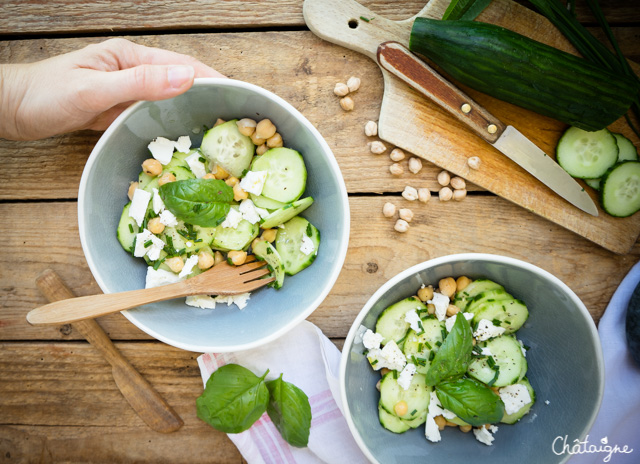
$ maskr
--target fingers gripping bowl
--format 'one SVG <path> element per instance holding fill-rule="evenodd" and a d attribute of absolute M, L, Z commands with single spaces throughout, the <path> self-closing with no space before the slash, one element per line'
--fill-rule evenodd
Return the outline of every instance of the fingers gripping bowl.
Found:
<path fill-rule="evenodd" d="M 173 140 L 188 134 L 194 147 L 200 146 L 205 126 L 210 127 L 219 118 L 226 120 L 246 117 L 256 119 L 269 118 L 278 128 L 286 147 L 296 150 L 302 154 L 308 173 L 305 193 L 316 201 L 302 214 L 321 231 L 322 241 L 315 261 L 304 272 L 288 277 L 286 285 L 280 289 L 264 289 L 254 292 L 246 308 L 240 310 L 234 305 L 217 305 L 215 309 L 207 310 L 186 306 L 183 298 L 154 304 L 122 313 L 135 325 L 150 335 L 173 346 L 189 350 L 223 352 L 249 349 L 274 340 L 311 314 L 327 295 L 336 280 L 346 255 L 349 229 L 349 210 L 345 185 L 337 163 L 330 149 L 318 131 L 292 106 L 274 94 L 254 85 L 229 79 L 198 79 L 188 92 L 172 99 L 155 102 L 140 102 L 127 109 L 105 132 L 96 145 L 87 162 L 80 182 L 78 215 L 81 243 L 91 271 L 101 289 L 106 293 L 144 288 L 147 265 L 124 251 L 115 234 L 129 183 L 138 176 L 143 161 L 149 157 L 148 143 L 160 136 Z"/>
<path fill-rule="evenodd" d="M 465 462 L 510 463 L 514 461 L 532 463 L 556 463 L 566 461 L 571 456 L 563 451 L 564 437 L 570 446 L 577 439 L 584 440 L 598 412 L 604 385 L 604 372 L 601 349 L 595 325 L 586 308 L 569 288 L 551 274 L 530 264 L 511 258 L 485 254 L 463 254 L 442 257 L 419 264 L 402 272 L 383 285 L 370 299 L 359 314 L 350 330 L 343 349 L 340 370 L 341 395 L 348 424 L 359 446 L 372 462 L 397 462 L 400 455 L 403 463 L 423 462 L 427 459 L 436 462 Z M 522 327 L 514 335 L 526 345 L 526 375 L 535 393 L 532 408 L 515 424 L 496 423 L 499 429 L 491 446 L 477 441 L 471 433 L 464 433 L 456 427 L 446 427 L 441 433 L 441 441 L 432 443 L 424 435 L 430 436 L 423 421 L 420 426 L 403 428 L 400 433 L 393 433 L 381 425 L 390 416 L 379 412 L 384 384 L 393 371 L 385 376 L 380 393 L 375 387 L 382 375 L 371 367 L 371 350 L 365 350 L 366 341 L 361 336 L 365 330 L 380 331 L 379 317 L 385 309 L 416 294 L 422 285 L 437 287 L 441 278 L 466 276 L 473 280 L 486 279 L 497 282 L 515 298 L 526 303 L 529 315 Z"/>

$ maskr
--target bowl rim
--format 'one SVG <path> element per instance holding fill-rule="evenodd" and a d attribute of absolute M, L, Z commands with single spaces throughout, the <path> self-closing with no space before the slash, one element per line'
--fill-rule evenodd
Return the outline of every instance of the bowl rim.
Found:
<path fill-rule="evenodd" d="M 363 320 L 376 302 L 391 288 L 407 277 L 434 266 L 453 262 L 473 260 L 478 261 L 488 261 L 512 265 L 542 276 L 546 278 L 564 290 L 577 307 L 582 315 L 589 321 L 590 334 L 596 349 L 596 362 L 599 374 L 598 397 L 596 406 L 593 410 L 585 428 L 585 435 L 589 432 L 597 417 L 603 397 L 605 377 L 603 353 L 597 329 L 592 317 L 584 304 L 579 298 L 565 283 L 549 272 L 530 263 L 511 257 L 485 253 L 460 253 L 434 258 L 417 264 L 400 272 L 386 282 L 370 297 L 356 317 L 345 340 L 342 351 L 339 370 L 340 398 L 344 415 L 353 437 L 361 450 L 372 463 L 381 464 L 370 451 L 358 431 L 353 420 L 347 399 L 346 384 L 346 368 L 350 357 L 349 355 L 354 339 Z M 558 462 L 565 462 L 572 456 L 568 454 Z"/>
<path fill-rule="evenodd" d="M 308 308 L 272 334 L 248 343 L 227 346 L 205 345 L 198 345 L 176 342 L 160 334 L 138 320 L 135 315 L 128 311 L 121 312 L 130 322 L 149 335 L 169 345 L 189 351 L 200 352 L 228 352 L 248 350 L 273 341 L 283 335 L 309 316 L 324 300 L 333 288 L 343 266 L 348 248 L 350 229 L 350 211 L 346 187 L 341 171 L 334 154 L 326 141 L 317 129 L 293 106 L 277 95 L 254 84 L 229 78 L 196 78 L 191 88 L 213 86 L 245 89 L 272 101 L 296 118 L 303 126 L 307 128 L 318 142 L 327 159 L 330 168 L 337 181 L 340 201 L 344 212 L 343 218 L 344 226 L 339 242 L 338 252 L 335 257 L 332 271 L 324 282 L 324 289 L 311 303 Z M 89 175 L 98 157 L 111 135 L 121 123 L 149 101 L 140 101 L 131 105 L 112 122 L 98 140 L 86 162 L 80 181 L 78 195 L 78 223 L 81 246 L 91 272 L 101 290 L 105 293 L 112 293 L 100 276 L 99 269 L 88 247 L 84 216 L 85 198 Z"/>

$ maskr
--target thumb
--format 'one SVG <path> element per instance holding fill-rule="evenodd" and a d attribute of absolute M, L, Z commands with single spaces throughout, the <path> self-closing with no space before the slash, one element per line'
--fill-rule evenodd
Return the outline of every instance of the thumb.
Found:
<path fill-rule="evenodd" d="M 96 109 L 106 109 L 123 102 L 142 100 L 155 101 L 174 97 L 187 91 L 193 84 L 195 72 L 193 66 L 181 65 L 140 65 L 128 69 L 110 72 L 100 72 L 94 89 Z"/>

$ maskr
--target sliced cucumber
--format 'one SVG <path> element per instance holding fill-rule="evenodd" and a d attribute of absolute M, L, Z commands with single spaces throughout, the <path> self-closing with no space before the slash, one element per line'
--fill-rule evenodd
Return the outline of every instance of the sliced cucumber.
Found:
<path fill-rule="evenodd" d="M 202 237 L 205 237 L 208 241 L 204 239 L 198 241 L 200 236 L 194 225 L 193 229 L 196 233 L 196 238 L 186 238 L 185 236 L 188 232 L 183 222 L 179 221 L 177 226 L 173 227 L 166 226 L 160 239 L 162 239 L 165 243 L 171 243 L 176 251 L 184 250 L 183 254 L 189 254 L 194 253 L 205 247 L 208 247 L 211 243 L 211 238 L 214 236 L 208 233 L 215 228 L 207 228 L 207 233 L 202 233 Z M 199 228 L 200 230 L 204 230 L 204 228 Z"/>
<path fill-rule="evenodd" d="M 189 169 L 189 167 L 185 160 L 190 154 L 197 152 L 197 150 L 192 150 L 188 153 L 178 152 L 174 152 L 173 156 L 170 162 L 164 167 L 164 171 L 170 170 L 176 167 L 183 167 Z"/>
<path fill-rule="evenodd" d="M 172 168 L 163 170 L 163 174 L 170 171 L 175 177 L 176 181 L 192 179 L 196 177 L 193 173 L 188 167 L 180 166 L 175 166 Z"/>
<path fill-rule="evenodd" d="M 617 161 L 638 161 L 638 153 L 636 148 L 632 142 L 627 138 L 621 134 L 617 133 L 613 133 L 617 143 L 619 151 Z"/>
<path fill-rule="evenodd" d="M 285 276 L 284 268 L 281 257 L 275 248 L 270 243 L 265 240 L 261 240 L 253 246 L 253 251 L 256 256 L 266 261 L 269 266 L 271 266 L 273 274 L 276 280 L 270 285 L 277 289 L 282 288 Z"/>
<path fill-rule="evenodd" d="M 618 156 L 618 146 L 612 133 L 607 129 L 591 132 L 585 131 L 576 127 L 570 127 L 563 135 L 558 143 L 556 150 L 556 160 L 571 176 L 584 179 L 601 177 L 608 169 L 616 163 Z"/>
<path fill-rule="evenodd" d="M 379 421 L 382 426 L 386 429 L 394 433 L 400 434 L 405 432 L 411 428 L 407 423 L 396 416 L 388 412 L 379 404 L 378 407 L 379 417 Z"/>
<path fill-rule="evenodd" d="M 404 390 L 397 382 L 394 372 L 388 372 L 382 379 L 380 383 L 380 398 L 379 402 L 380 406 L 388 412 L 406 421 L 411 421 L 423 415 L 427 412 L 430 398 L 431 387 L 427 386 L 423 375 L 414 375 L 408 389 Z M 395 412 L 395 406 L 399 401 L 404 401 L 408 404 L 407 413 L 402 416 L 398 416 Z"/>
<path fill-rule="evenodd" d="M 500 289 L 505 289 L 499 284 L 487 279 L 477 279 L 468 284 L 468 286 L 463 290 L 457 293 L 452 303 L 461 309 L 461 310 L 466 311 L 467 306 L 470 299 L 483 292 Z"/>
<path fill-rule="evenodd" d="M 604 210 L 610 215 L 618 217 L 628 217 L 640 210 L 640 161 L 624 161 L 617 164 L 604 175 L 601 182 L 601 203 Z"/>
<path fill-rule="evenodd" d="M 408 331 L 410 324 L 404 320 L 406 312 L 414 309 L 420 311 L 426 310 L 426 306 L 416 297 L 409 297 L 386 308 L 380 315 L 376 323 L 375 332 L 383 336 L 382 344 L 386 344 L 388 341 L 393 340 L 399 344 L 406 335 Z"/>
<path fill-rule="evenodd" d="M 236 228 L 225 228 L 221 224 L 214 228 L 213 235 L 213 239 L 210 244 L 212 248 L 223 251 L 238 250 L 245 250 L 258 235 L 260 229 L 258 224 L 251 224 L 248 220 L 242 219 Z M 232 206 L 232 208 L 237 209 L 237 206 Z"/>
<path fill-rule="evenodd" d="M 514 298 L 508 298 L 508 299 L 488 301 L 476 310 L 474 318 L 474 322 L 478 322 L 483 319 L 492 321 L 494 325 L 505 328 L 505 333 L 512 333 L 519 329 L 524 324 L 527 319 L 529 314 L 526 305 L 521 301 Z"/>
<path fill-rule="evenodd" d="M 251 166 L 251 171 L 267 171 L 267 177 L 262 192 L 262 196 L 284 203 L 289 203 L 301 197 L 304 192 L 306 185 L 307 172 L 304 161 L 300 153 L 291 149 L 282 147 L 270 149 L 262 155 L 255 158 Z"/>
<path fill-rule="evenodd" d="M 299 214 L 313 204 L 313 197 L 306 197 L 288 204 L 281 208 L 274 211 L 261 221 L 261 226 L 263 229 L 267 229 L 275 227 L 288 221 Z"/>
<path fill-rule="evenodd" d="M 286 275 L 294 275 L 309 266 L 315 259 L 317 255 L 320 242 L 320 234 L 317 228 L 304 218 L 297 216 L 284 223 L 283 228 L 278 229 L 275 244 L 276 248 L 282 259 Z M 313 250 L 308 254 L 302 251 L 303 245 L 305 240 L 309 240 L 313 245 Z"/>
<path fill-rule="evenodd" d="M 490 366 L 489 356 L 485 356 L 474 359 L 470 364 L 467 372 L 472 377 L 490 386 L 501 387 L 515 383 L 522 379 L 526 373 L 526 368 L 523 369 L 523 363 L 526 367 L 526 359 L 523 354 L 520 343 L 512 335 L 503 335 L 478 344 L 481 348 L 488 347 L 496 364 Z"/>
<path fill-rule="evenodd" d="M 250 197 L 253 202 L 257 207 L 264 208 L 270 210 L 274 210 L 282 208 L 288 204 L 286 203 L 280 202 L 260 195 L 256 195 L 251 193 Z"/>
<path fill-rule="evenodd" d="M 251 163 L 255 150 L 255 146 L 249 137 L 242 135 L 239 131 L 235 120 L 232 120 L 214 127 L 205 133 L 200 149 L 205 156 L 210 162 L 210 167 L 213 172 L 216 165 L 219 165 L 232 175 L 238 178 L 242 177 L 244 171 L 248 169 Z"/>
<path fill-rule="evenodd" d="M 469 299 L 465 311 L 470 313 L 476 314 L 479 309 L 486 303 L 490 303 L 507 299 L 512 298 L 510 294 L 503 289 L 496 289 L 482 292 Z"/>
<path fill-rule="evenodd" d="M 443 330 L 446 330 L 444 322 L 439 321 L 433 317 L 429 317 L 421 320 L 424 331 L 419 334 L 412 330 L 409 331 L 405 339 L 403 347 L 403 351 L 408 361 L 415 363 L 417 374 L 426 374 L 431 364 L 432 356 L 431 352 L 435 353 L 443 342 Z"/>
<path fill-rule="evenodd" d="M 158 176 L 154 177 L 147 174 L 143 171 L 141 171 L 138 177 L 138 188 L 151 192 L 153 188 L 158 188 Z M 154 185 L 150 187 L 148 186 L 154 181 Z"/>
<path fill-rule="evenodd" d="M 124 206 L 117 229 L 117 238 L 122 247 L 128 252 L 133 252 L 134 242 L 137 233 L 139 233 L 139 228 L 135 220 L 129 216 L 131 201 Z"/>
<path fill-rule="evenodd" d="M 597 178 L 595 179 L 585 179 L 585 183 L 592 188 L 596 190 L 600 190 L 601 178 Z"/>
<path fill-rule="evenodd" d="M 527 378 L 523 378 L 517 383 L 525 386 L 528 391 L 532 401 L 521 408 L 517 411 L 511 414 L 506 414 L 506 411 L 500 422 L 508 424 L 513 424 L 517 422 L 525 415 L 530 411 L 535 402 L 535 393 L 530 383 Z"/>

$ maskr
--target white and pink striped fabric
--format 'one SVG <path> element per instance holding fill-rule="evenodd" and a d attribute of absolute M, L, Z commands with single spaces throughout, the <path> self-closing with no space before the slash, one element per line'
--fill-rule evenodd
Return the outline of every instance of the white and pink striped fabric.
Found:
<path fill-rule="evenodd" d="M 295 328 L 277 340 L 258 349 L 234 353 L 206 353 L 198 357 L 202 378 L 205 385 L 211 374 L 222 365 L 235 363 L 243 366 L 260 376 L 269 368 L 268 380 L 275 379 L 283 372 L 283 380 L 294 384 L 305 392 L 311 402 L 312 419 L 308 448 L 294 448 L 284 441 L 266 413 L 248 430 L 242 433 L 228 435 L 249 464 L 279 464 L 346 463 L 355 464 L 368 462 L 354 441 L 341 411 L 339 391 L 339 370 L 340 352 L 330 340 L 312 323 L 304 321 Z"/>

